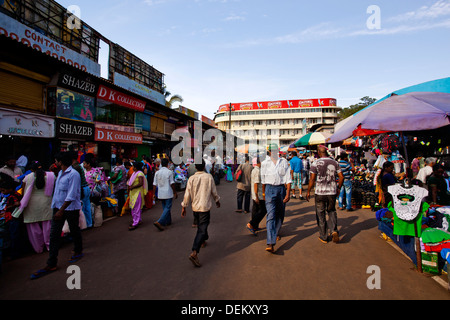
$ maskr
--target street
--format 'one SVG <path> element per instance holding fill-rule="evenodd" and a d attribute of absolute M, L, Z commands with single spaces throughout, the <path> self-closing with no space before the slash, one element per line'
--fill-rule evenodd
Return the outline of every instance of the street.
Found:
<path fill-rule="evenodd" d="M 59 253 L 59 270 L 40 279 L 30 280 L 31 273 L 45 266 L 48 253 L 28 255 L 17 260 L 3 262 L 3 273 L 0 277 L 0 300 L 19 300 L 25 299 L 38 300 L 222 300 L 293 300 L 328 299 L 389 300 L 420 299 L 433 300 L 450 298 L 448 291 L 429 276 L 417 272 L 411 262 L 380 237 L 374 211 L 361 209 L 353 212 L 337 211 L 341 242 L 324 244 L 319 241 L 314 209 L 314 199 L 309 202 L 291 199 L 287 206 L 285 221 L 281 231 L 281 239 L 276 245 L 274 254 L 265 251 L 266 241 L 265 220 L 260 224 L 262 229 L 256 237 L 245 228 L 251 214 L 236 213 L 236 193 L 235 182 L 228 183 L 224 180 L 217 186 L 222 207 L 212 209 L 207 246 L 201 250 L 199 257 L 202 267 L 197 269 L 188 259 L 196 231 L 192 226 L 192 211 L 188 208 L 188 216 L 183 219 L 180 214 L 183 192 L 179 192 L 172 209 L 172 225 L 162 232 L 153 225 L 161 213 L 160 203 L 143 214 L 143 223 L 136 231 L 128 231 L 130 216 L 117 217 L 104 222 L 102 227 L 83 231 L 85 257 L 78 262 L 81 278 L 80 289 L 68 289 L 67 280 L 72 274 L 67 272 L 72 244 L 65 244 Z M 381 289 L 369 289 L 367 283 L 372 273 L 367 271 L 370 266 L 379 266 Z"/>

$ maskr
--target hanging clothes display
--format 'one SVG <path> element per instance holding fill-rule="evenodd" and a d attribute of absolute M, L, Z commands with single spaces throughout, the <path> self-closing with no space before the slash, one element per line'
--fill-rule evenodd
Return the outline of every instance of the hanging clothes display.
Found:
<path fill-rule="evenodd" d="M 389 203 L 388 208 L 393 212 L 394 218 L 394 228 L 393 232 L 395 235 L 410 236 L 415 236 L 420 237 L 422 229 L 422 218 L 428 209 L 429 207 L 428 203 L 422 201 L 428 194 L 428 190 L 417 186 L 406 187 L 398 184 L 388 187 L 388 192 L 393 196 L 393 201 Z"/>

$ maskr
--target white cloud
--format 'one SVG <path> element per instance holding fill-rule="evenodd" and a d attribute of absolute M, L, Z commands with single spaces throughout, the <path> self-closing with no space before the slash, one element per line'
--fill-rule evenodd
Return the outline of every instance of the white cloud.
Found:
<path fill-rule="evenodd" d="M 334 36 L 338 36 L 341 32 L 341 29 L 334 27 L 329 23 L 323 23 L 318 25 L 307 28 L 296 33 L 293 33 L 282 36 L 277 37 L 273 40 L 278 43 L 292 43 L 290 44 L 301 43 L 309 40 L 318 39 L 329 38 Z"/>
<path fill-rule="evenodd" d="M 166 3 L 169 1 L 167 0 L 144 0 L 144 3 L 150 6 Z"/>
<path fill-rule="evenodd" d="M 408 33 L 428 30 L 440 28 L 450 28 L 450 19 L 438 22 L 425 23 L 417 24 L 405 24 L 396 26 L 388 27 L 383 27 L 378 30 L 373 30 L 365 29 L 349 33 L 350 36 L 371 35 L 391 35 Z"/>
<path fill-rule="evenodd" d="M 389 19 L 390 21 L 397 22 L 402 22 L 416 20 L 431 19 L 435 19 L 444 16 L 450 15 L 450 0 L 439 0 L 431 6 L 423 6 L 417 10 L 398 15 Z"/>
<path fill-rule="evenodd" d="M 230 15 L 223 20 L 225 21 L 245 21 L 245 17 L 240 15 L 232 14 Z"/>

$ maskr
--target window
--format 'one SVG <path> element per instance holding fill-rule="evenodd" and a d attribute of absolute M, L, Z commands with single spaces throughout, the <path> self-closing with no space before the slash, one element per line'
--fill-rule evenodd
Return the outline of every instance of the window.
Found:
<path fill-rule="evenodd" d="M 105 123 L 121 125 L 126 126 L 134 126 L 134 111 L 130 110 L 114 104 L 105 100 L 97 99 L 97 110 L 96 121 Z"/>

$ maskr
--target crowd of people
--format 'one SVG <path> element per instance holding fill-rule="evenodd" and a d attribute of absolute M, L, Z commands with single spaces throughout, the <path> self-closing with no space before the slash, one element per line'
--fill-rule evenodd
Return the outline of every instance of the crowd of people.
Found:
<path fill-rule="evenodd" d="M 32 274 L 31 278 L 36 279 L 56 270 L 58 253 L 65 233 L 70 234 L 74 247 L 70 262 L 74 263 L 83 257 L 82 229 L 101 227 L 105 208 L 109 208 L 118 215 L 130 214 L 131 220 L 127 230 L 136 230 L 142 223 L 142 213 L 145 208 L 151 208 L 157 200 L 161 203 L 162 213 L 153 225 L 162 232 L 172 223 L 172 205 L 180 189 L 185 189 L 181 205 L 181 215 L 186 218 L 186 208 L 192 205 L 193 225 L 197 230 L 189 259 L 196 267 L 200 267 L 199 252 L 207 243 L 211 209 L 214 202 L 220 208 L 220 197 L 216 188 L 222 179 L 228 182 L 236 181 L 236 213 L 251 213 L 246 227 L 250 233 L 256 235 L 260 229 L 260 223 L 266 218 L 267 236 L 266 251 L 273 253 L 284 221 L 286 204 L 293 198 L 309 201 L 314 188 L 315 209 L 320 242 L 340 242 L 336 209 L 352 211 L 352 187 L 355 175 L 359 174 L 372 181 L 380 207 L 386 207 L 391 200 L 388 187 L 406 178 L 429 189 L 430 202 L 444 205 L 449 204 L 448 182 L 445 178 L 445 169 L 432 158 L 415 157 L 410 168 L 406 168 L 399 153 L 384 154 L 372 149 L 357 153 L 343 151 L 335 158 L 325 146 L 318 146 L 316 153 L 299 154 L 295 151 L 280 155 L 278 144 L 270 144 L 267 148 L 267 155 L 264 159 L 246 154 L 241 164 L 213 153 L 204 156 L 201 163 L 188 163 L 175 166 L 168 157 L 156 158 L 143 157 L 135 161 L 119 158 L 110 173 L 99 166 L 93 154 L 87 154 L 81 159 L 77 153 L 66 152 L 56 155 L 54 164 L 46 171 L 39 162 L 19 158 L 20 167 L 15 157 L 9 157 L 0 172 L 0 267 L 5 247 L 11 259 L 20 257 L 24 229 L 33 250 L 38 253 L 48 250 L 49 256 L 46 266 Z"/>
<path fill-rule="evenodd" d="M 170 223 L 170 206 L 166 205 L 176 192 L 168 196 L 164 179 L 168 178 L 168 185 L 173 189 L 173 163 L 169 171 L 169 160 L 142 156 L 142 160 L 117 159 L 116 164 L 110 172 L 99 166 L 96 157 L 92 154 L 84 154 L 81 160 L 78 153 L 69 151 L 57 154 L 54 162 L 47 171 L 38 161 L 31 161 L 24 155 L 17 159 L 12 156 L 7 157 L 4 167 L 0 168 L 0 272 L 3 255 L 10 259 L 20 258 L 29 248 L 37 253 L 50 252 L 46 267 L 32 274 L 32 280 L 56 270 L 58 251 L 65 236 L 69 235 L 74 244 L 74 249 L 70 261 L 74 263 L 83 257 L 83 252 L 81 230 L 100 227 L 103 223 L 104 210 L 108 208 L 118 216 L 129 212 L 131 216 L 130 231 L 135 230 L 142 222 L 142 211 L 146 208 L 151 208 L 157 194 L 165 209 L 162 216 L 154 225 L 162 228 Z M 166 169 L 170 174 L 162 176 Z"/>

